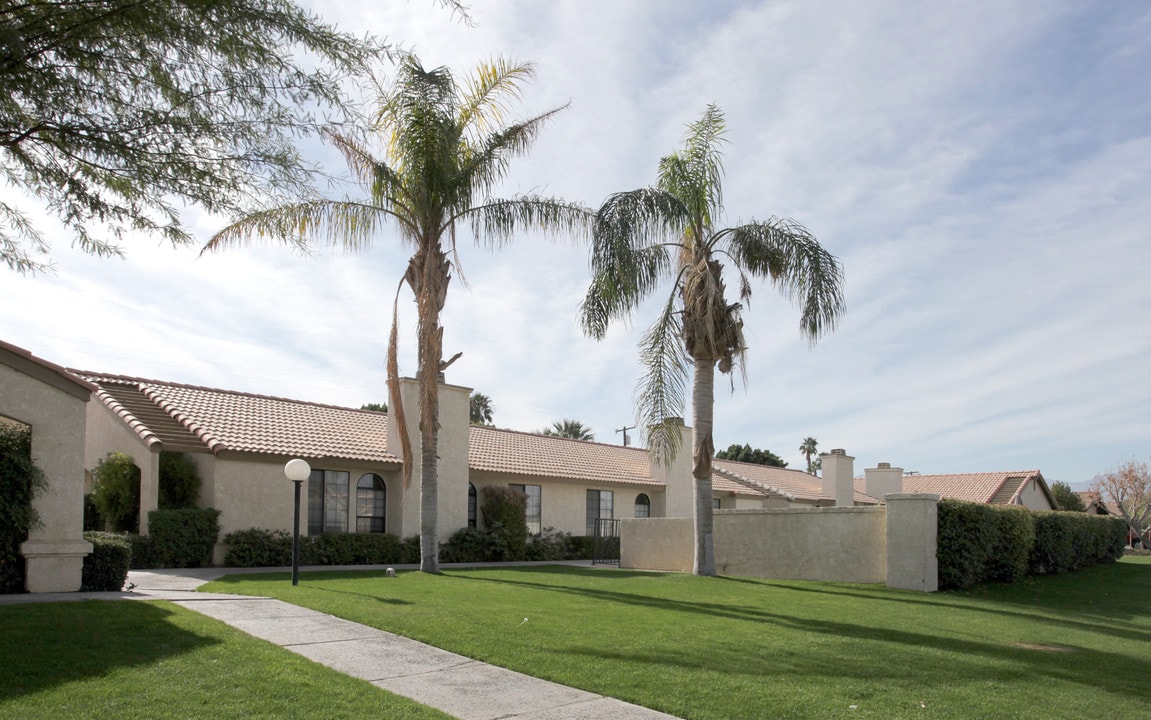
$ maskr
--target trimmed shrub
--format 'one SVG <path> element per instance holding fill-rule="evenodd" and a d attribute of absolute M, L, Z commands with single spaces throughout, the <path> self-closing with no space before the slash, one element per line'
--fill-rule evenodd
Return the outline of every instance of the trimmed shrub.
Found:
<path fill-rule="evenodd" d="M 984 580 L 995 582 L 1013 582 L 1027 575 L 1030 557 L 1035 540 L 1035 526 L 1032 511 L 1025 507 L 1017 506 L 988 506 L 992 511 L 992 545 L 986 559 Z"/>
<path fill-rule="evenodd" d="M 224 561 L 226 567 L 279 567 L 291 565 L 292 537 L 286 530 L 251 529 L 235 531 L 225 535 L 224 542 L 227 547 Z"/>
<path fill-rule="evenodd" d="M 219 510 L 211 509 L 186 508 L 182 509 L 162 509 L 149 512 L 148 517 L 149 537 L 151 544 L 151 559 L 155 564 L 151 567 L 176 568 L 204 567 L 211 564 L 212 551 L 219 536 Z M 134 567 L 140 566 L 134 562 Z"/>
<path fill-rule="evenodd" d="M 494 561 L 512 561 L 523 560 L 525 556 L 528 534 L 526 519 L 527 496 L 521 491 L 499 485 L 487 485 L 481 490 L 482 500 L 482 511 L 485 528 L 492 537 Z"/>
<path fill-rule="evenodd" d="M 81 591 L 118 591 L 122 589 L 126 581 L 131 561 L 132 548 L 125 536 L 113 533 L 90 531 L 83 534 L 84 539 L 92 543 L 93 551 L 83 559 Z"/>
<path fill-rule="evenodd" d="M 140 471 L 131 458 L 125 454 L 112 452 L 99 462 L 93 472 L 93 501 L 100 514 L 111 526 L 113 530 L 120 532 L 136 532 L 138 528 L 140 493 Z"/>
<path fill-rule="evenodd" d="M 419 535 L 413 535 L 401 540 L 400 547 L 400 557 L 398 562 L 402 564 L 416 564 L 420 563 L 420 540 Z"/>
<path fill-rule="evenodd" d="M 1035 512 L 1036 538 L 1030 557 L 1030 573 L 1035 574 L 1051 574 L 1067 572 L 1092 565 L 1113 562 L 1122 556 L 1126 538 L 1126 524 L 1121 518 L 1088 515 L 1076 512 Z"/>
<path fill-rule="evenodd" d="M 25 569 L 25 560 L 20 552 L 20 545 L 27 540 L 29 531 L 40 524 L 32 501 L 36 492 L 46 486 L 42 473 L 33 462 L 31 456 L 31 429 L 0 424 L 0 593 L 19 593 L 24 591 Z"/>
<path fill-rule="evenodd" d="M 131 559 L 131 569 L 151 569 L 164 567 L 155 552 L 155 545 L 150 537 L 129 533 L 122 536 L 130 545 L 132 550 Z"/>
<path fill-rule="evenodd" d="M 994 541 L 989 506 L 944 498 L 938 503 L 938 529 L 937 552 L 939 589 L 968 588 L 983 580 L 989 553 Z"/>
<path fill-rule="evenodd" d="M 301 563 L 316 565 L 352 565 L 397 563 L 400 556 L 400 539 L 394 535 L 386 533 L 356 533 L 352 534 L 335 534 L 308 536 L 306 544 L 301 537 Z"/>
<path fill-rule="evenodd" d="M 158 494 L 158 508 L 163 509 L 175 509 L 194 508 L 199 497 L 201 482 L 195 462 L 183 453 L 161 451 L 159 459 Z"/>
<path fill-rule="evenodd" d="M 528 537 L 525 560 L 536 561 L 579 559 L 571 557 L 574 538 L 571 533 L 563 532 L 557 532 L 551 527 L 546 527 L 541 534 Z"/>
<path fill-rule="evenodd" d="M 446 563 L 474 563 L 489 562 L 498 551 L 496 538 L 487 530 L 475 528 L 464 528 L 455 532 L 440 548 L 440 561 Z"/>
<path fill-rule="evenodd" d="M 104 521 L 94 503 L 92 493 L 84 494 L 83 507 L 83 531 L 97 531 L 101 529 Z"/>

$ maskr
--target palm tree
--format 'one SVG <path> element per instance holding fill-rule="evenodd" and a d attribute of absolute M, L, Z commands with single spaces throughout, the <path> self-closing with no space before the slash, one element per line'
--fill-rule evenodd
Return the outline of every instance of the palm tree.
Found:
<path fill-rule="evenodd" d="M 269 237 L 306 249 L 313 240 L 351 252 L 363 250 L 377 240 L 384 225 L 391 224 L 398 232 L 399 240 L 413 250 L 396 295 L 405 283 L 417 299 L 417 345 L 421 454 L 421 570 L 438 573 L 438 375 L 449 363 L 442 360 L 442 328 L 439 323 L 456 254 L 457 225 L 469 220 L 475 236 L 493 248 L 510 239 L 516 230 L 528 226 L 552 231 L 581 229 L 589 222 L 589 210 L 553 197 L 524 196 L 503 200 L 485 196 L 506 173 L 510 159 L 525 153 L 547 119 L 564 108 L 557 108 L 523 121 L 504 125 L 506 104 L 520 95 L 520 83 L 535 74 L 533 64 L 483 63 L 460 85 L 446 67 L 426 71 L 415 56 L 403 57 L 391 86 L 381 91 L 376 127 L 386 144 L 385 159 L 376 159 L 366 145 L 347 134 L 331 131 L 326 136 L 337 147 L 368 196 L 362 200 L 313 199 L 250 215 L 222 230 L 206 245 L 206 251 Z M 399 421 L 405 487 L 410 483 L 412 452 L 399 391 L 395 305 L 388 354 L 389 401 Z"/>
<path fill-rule="evenodd" d="M 491 425 L 493 421 L 493 410 L 490 398 L 483 393 L 473 392 L 469 399 L 469 406 L 470 424 L 475 425 Z"/>
<path fill-rule="evenodd" d="M 557 436 L 572 439 L 590 441 L 594 441 L 594 434 L 590 428 L 582 424 L 582 422 L 565 418 L 560 421 L 553 422 L 552 426 L 539 431 L 542 435 Z"/>
<path fill-rule="evenodd" d="M 801 307 L 801 330 L 811 343 L 833 328 L 843 311 L 842 271 L 836 258 L 823 249 L 807 229 L 794 221 L 776 218 L 717 230 L 715 224 L 722 210 L 722 166 L 719 146 L 723 142 L 724 116 L 713 104 L 688 128 L 683 149 L 660 160 L 657 186 L 611 195 L 598 210 L 593 231 L 592 280 L 581 309 L 581 323 L 586 333 L 600 340 L 612 319 L 625 318 L 666 280 L 672 288 L 659 316 L 641 340 L 641 358 L 648 371 L 637 387 L 639 426 L 648 429 L 649 446 L 659 460 L 669 463 L 679 449 L 679 424 L 671 418 L 682 418 L 689 364 L 695 366 L 692 390 L 693 468 L 695 499 L 695 574 L 716 574 L 712 532 L 711 469 L 714 452 L 713 427 L 714 369 L 726 374 L 743 365 L 742 304 L 726 301 L 723 259 L 734 269 L 742 302 L 750 300 L 752 277 L 769 281 Z"/>
<path fill-rule="evenodd" d="M 818 442 L 814 437 L 808 436 L 803 440 L 799 450 L 804 456 L 809 473 L 814 474 L 814 468 L 812 460 L 812 456 L 818 454 L 817 446 Z"/>

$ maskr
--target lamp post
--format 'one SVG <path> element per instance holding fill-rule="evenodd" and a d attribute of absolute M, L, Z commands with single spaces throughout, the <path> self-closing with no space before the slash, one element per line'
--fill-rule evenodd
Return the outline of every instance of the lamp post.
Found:
<path fill-rule="evenodd" d="M 294 512 L 292 562 L 292 586 L 298 585 L 299 548 L 300 513 L 301 499 L 301 490 L 302 482 L 310 476 L 311 469 L 308 463 L 301 459 L 292 459 L 285 464 L 284 473 L 288 480 L 294 482 Z"/>

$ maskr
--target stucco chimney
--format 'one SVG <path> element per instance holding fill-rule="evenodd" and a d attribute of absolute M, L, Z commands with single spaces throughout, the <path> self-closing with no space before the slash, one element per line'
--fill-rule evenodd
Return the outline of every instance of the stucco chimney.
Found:
<path fill-rule="evenodd" d="M 650 474 L 652 478 L 665 484 L 665 492 L 653 498 L 652 517 L 694 517 L 695 492 L 692 471 L 692 449 L 693 433 L 690 427 L 685 426 L 682 418 L 668 418 L 667 423 L 680 427 L 681 439 L 679 450 L 670 465 L 663 465 L 655 460 L 654 453 L 648 452 Z"/>
<path fill-rule="evenodd" d="M 892 468 L 889 462 L 878 463 L 878 467 L 865 469 L 865 493 L 870 496 L 882 501 L 886 495 L 902 493 L 902 485 L 903 469 L 898 467 Z"/>
<path fill-rule="evenodd" d="M 822 491 L 824 495 L 834 497 L 838 507 L 850 507 L 854 505 L 853 456 L 847 455 L 845 449 L 833 449 L 826 453 L 820 455 L 822 467 Z"/>

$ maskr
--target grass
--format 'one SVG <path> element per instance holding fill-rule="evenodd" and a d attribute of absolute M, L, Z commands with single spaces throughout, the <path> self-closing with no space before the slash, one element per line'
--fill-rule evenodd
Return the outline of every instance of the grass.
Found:
<path fill-rule="evenodd" d="M 113 601 L 86 602 L 0 606 L 0 717 L 33 720 L 136 718 L 274 719 L 291 718 L 398 718 L 416 720 L 446 720 L 449 716 L 307 660 L 281 648 L 250 637 L 219 622 L 168 603 Z"/>
<path fill-rule="evenodd" d="M 1151 558 L 1141 557 L 1064 576 L 1037 578 L 965 592 L 927 595 L 868 585 L 717 578 L 566 567 L 452 570 L 436 576 L 405 572 L 390 580 L 381 573 L 308 573 L 294 589 L 285 574 L 229 576 L 205 586 L 208 591 L 268 595 L 417 639 L 467 656 L 695 720 L 745 718 L 1032 718 L 1151 717 Z"/>

